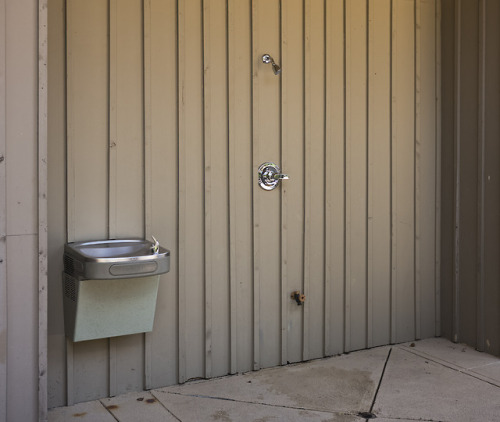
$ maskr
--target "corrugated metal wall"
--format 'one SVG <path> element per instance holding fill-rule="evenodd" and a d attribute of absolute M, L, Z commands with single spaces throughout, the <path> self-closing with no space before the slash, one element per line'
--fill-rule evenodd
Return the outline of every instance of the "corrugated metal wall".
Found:
<path fill-rule="evenodd" d="M 500 297 L 499 266 L 500 240 L 499 236 L 500 220 L 499 171 L 500 149 L 500 128 L 498 112 L 500 105 L 500 52 L 498 47 L 500 12 L 500 5 L 497 1 L 475 0 L 443 1 L 443 64 L 443 92 L 443 227 L 442 272 L 443 334 L 454 341 L 466 343 L 493 354 L 500 355 Z"/>
<path fill-rule="evenodd" d="M 440 2 L 431 0 L 108 0 L 52 0 L 52 70 L 50 191 L 51 223 L 49 346 L 49 398 L 52 406 L 181 382 L 192 378 L 218 376 L 439 334 L 439 180 Z M 61 280 L 62 250 L 64 241 L 153 235 L 172 252 L 171 271 L 162 278 L 153 333 L 72 344 L 63 339 Z M 270 193 L 257 186 L 257 168 L 263 161 L 275 161 L 291 177 Z M 279 77 L 260 59 L 265 52 L 271 54 L 283 69 Z M 296 289 L 306 294 L 305 306 L 298 306 L 289 296 Z"/>

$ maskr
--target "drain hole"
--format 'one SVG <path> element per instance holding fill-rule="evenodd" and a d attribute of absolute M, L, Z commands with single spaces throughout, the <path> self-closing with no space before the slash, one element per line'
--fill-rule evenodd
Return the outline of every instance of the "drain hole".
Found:
<path fill-rule="evenodd" d="M 359 411 L 358 416 L 367 419 L 373 419 L 377 417 L 376 415 L 370 412 L 360 412 Z"/>

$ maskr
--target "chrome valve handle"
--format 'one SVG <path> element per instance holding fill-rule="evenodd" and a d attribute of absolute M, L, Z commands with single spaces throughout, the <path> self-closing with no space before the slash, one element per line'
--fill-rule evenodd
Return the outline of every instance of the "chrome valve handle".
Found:
<path fill-rule="evenodd" d="M 265 190 L 272 190 L 276 188 L 280 180 L 286 180 L 290 177 L 286 174 L 281 173 L 280 169 L 275 163 L 269 162 L 265 162 L 259 166 L 258 173 L 258 182 L 261 188 Z"/>

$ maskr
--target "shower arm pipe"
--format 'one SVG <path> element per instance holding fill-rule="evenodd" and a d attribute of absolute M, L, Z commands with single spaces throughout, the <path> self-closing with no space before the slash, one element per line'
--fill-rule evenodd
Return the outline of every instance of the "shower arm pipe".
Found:
<path fill-rule="evenodd" d="M 262 61 L 267 64 L 271 63 L 273 71 L 275 75 L 279 75 L 281 72 L 281 67 L 277 64 L 275 62 L 273 58 L 268 54 L 264 54 L 262 57 Z"/>

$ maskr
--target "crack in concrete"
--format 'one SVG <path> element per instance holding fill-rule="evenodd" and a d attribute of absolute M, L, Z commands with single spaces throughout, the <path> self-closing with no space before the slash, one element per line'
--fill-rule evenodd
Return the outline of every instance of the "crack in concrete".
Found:
<path fill-rule="evenodd" d="M 162 391 L 163 393 L 181 396 L 185 397 L 200 398 L 226 401 L 245 404 L 267 406 L 267 407 L 282 408 L 286 409 L 308 411 L 324 413 L 329 414 L 336 416 L 351 416 L 359 418 L 359 411 L 338 411 L 320 410 L 311 408 L 280 405 L 251 401 L 246 401 L 222 397 L 194 394 L 187 394 L 175 392 L 167 391 Z M 152 391 L 149 392 L 154 395 Z"/>
<path fill-rule="evenodd" d="M 177 421 L 182 422 L 182 420 L 176 415 L 161 401 L 159 397 L 155 395 L 153 390 L 148 391 L 166 411 L 174 417 Z"/>
<path fill-rule="evenodd" d="M 120 422 L 119 420 L 111 411 L 102 401 L 103 400 L 98 400 L 98 401 L 111 416 L 118 422 Z"/>
<path fill-rule="evenodd" d="M 399 350 L 402 350 L 423 359 L 425 359 L 441 366 L 445 367 L 454 371 L 471 377 L 491 385 L 495 387 L 500 388 L 499 383 L 493 380 L 485 379 L 486 377 L 481 375 L 474 372 L 469 369 L 461 367 L 452 363 L 439 359 L 420 351 L 409 350 L 403 347 L 398 347 Z"/>

